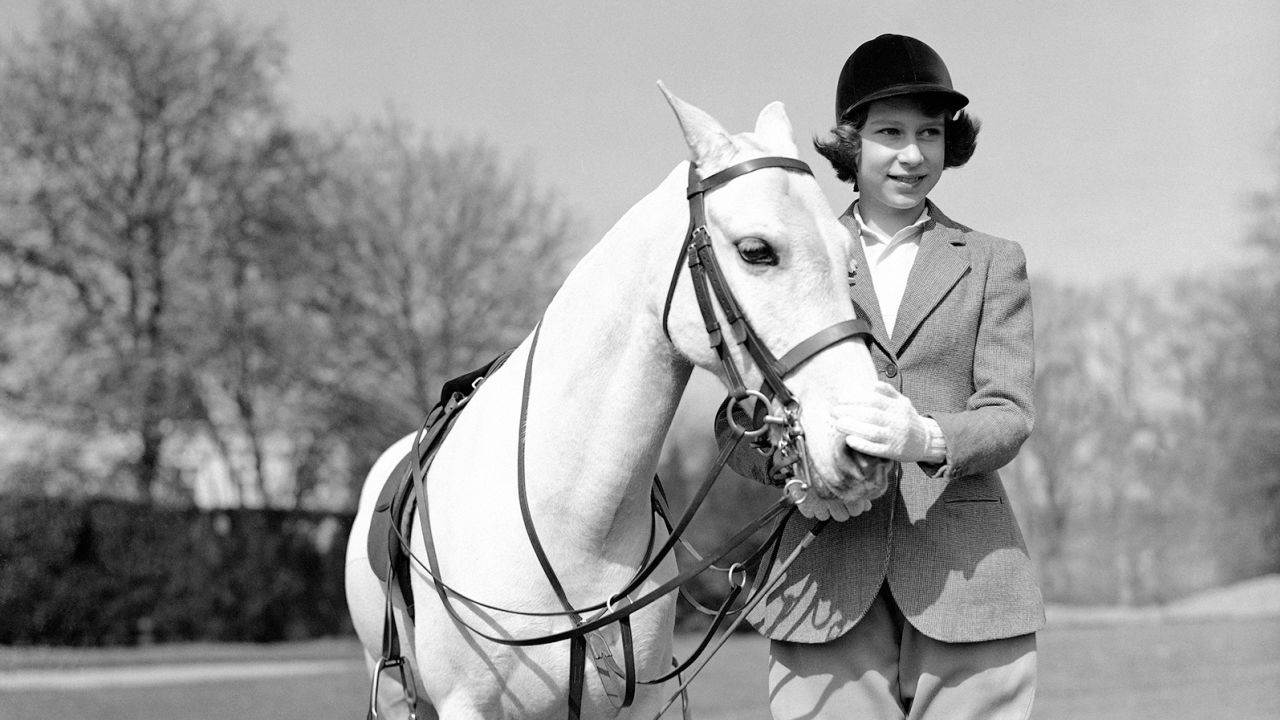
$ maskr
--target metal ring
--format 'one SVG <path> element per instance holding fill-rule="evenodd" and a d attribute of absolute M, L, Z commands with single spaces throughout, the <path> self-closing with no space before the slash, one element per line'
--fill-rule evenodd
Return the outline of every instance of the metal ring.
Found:
<path fill-rule="evenodd" d="M 756 390 L 746 389 L 741 396 L 731 398 L 725 406 L 725 419 L 733 430 L 750 439 L 758 438 L 768 432 L 769 425 L 772 420 L 770 416 L 766 415 L 765 419 L 759 427 L 748 429 L 739 424 L 734 417 L 734 409 L 742 406 L 747 399 L 754 398 L 759 402 L 765 403 L 767 408 L 769 400 L 764 394 Z M 744 415 L 747 411 L 743 406 Z"/>
<path fill-rule="evenodd" d="M 727 574 L 728 581 L 731 587 L 741 588 L 745 587 L 747 578 L 745 568 L 741 562 L 734 562 L 729 568 Z M 734 574 L 735 570 L 741 570 L 741 581 L 737 583 L 734 583 Z"/>
<path fill-rule="evenodd" d="M 626 599 L 630 603 L 630 599 L 628 595 L 624 595 L 620 598 L 614 597 L 610 597 L 606 599 L 605 603 L 606 613 L 611 614 L 615 612 L 613 604 L 616 599 Z"/>
<path fill-rule="evenodd" d="M 785 484 L 783 488 L 784 492 L 791 499 L 793 503 L 798 505 L 806 500 L 809 492 L 810 486 L 802 480 L 796 477 L 792 477 Z M 798 494 L 792 490 L 793 486 L 799 486 Z"/>

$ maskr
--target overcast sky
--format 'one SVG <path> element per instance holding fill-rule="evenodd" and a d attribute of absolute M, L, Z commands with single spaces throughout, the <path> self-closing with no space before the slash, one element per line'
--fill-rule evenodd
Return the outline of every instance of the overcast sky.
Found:
<path fill-rule="evenodd" d="M 1274 0 L 858 1 L 670 0 L 643 2 L 441 2 L 426 0 L 215 0 L 229 13 L 254 23 L 275 24 L 290 50 L 284 92 L 298 121 L 325 122 L 382 115 L 390 107 L 443 137 L 483 137 L 528 166 L 539 182 L 557 189 L 597 237 L 687 154 L 676 123 L 654 83 L 660 78 L 677 94 L 719 118 L 732 131 L 750 130 L 759 109 L 772 100 L 783 100 L 795 127 L 802 158 L 813 164 L 833 206 L 842 210 L 852 197 L 808 142 L 832 125 L 834 87 L 841 65 L 856 45 L 885 31 L 914 35 L 939 50 L 983 126 L 978 152 L 966 168 L 949 170 L 932 197 L 955 220 L 1023 243 L 1033 273 L 1065 279 L 1107 281 L 1128 275 L 1151 281 L 1241 260 L 1248 194 L 1275 185 L 1280 167 L 1280 3 Z M 38 0 L 3 0 L 0 17 L 11 31 L 34 31 Z"/>

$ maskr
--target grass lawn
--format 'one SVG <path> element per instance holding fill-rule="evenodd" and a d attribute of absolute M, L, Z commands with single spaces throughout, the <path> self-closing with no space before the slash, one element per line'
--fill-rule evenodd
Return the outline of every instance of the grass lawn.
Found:
<path fill-rule="evenodd" d="M 229 720 L 314 720 L 363 718 L 367 684 L 354 642 L 339 640 L 275 646 L 176 646 L 160 648 L 74 651 L 0 648 L 0 720 L 71 717 L 99 720 Z M 1040 686 L 1034 717 L 1038 720 L 1117 720 L 1130 718 L 1268 720 L 1280 719 L 1280 617 L 1245 619 L 1159 622 L 1137 621 L 1052 627 L 1040 635 Z M 266 678 L 239 676 L 214 681 L 87 689 L 5 689 L 4 676 L 40 667 L 69 676 L 97 668 L 207 664 L 211 666 L 324 661 L 324 672 Z M 696 681 L 692 694 L 695 717 L 701 720 L 769 720 L 764 682 L 767 644 L 752 634 L 733 637 Z M 694 639 L 680 638 L 678 648 L 687 649 Z M 665 717 L 678 718 L 678 708 Z"/>

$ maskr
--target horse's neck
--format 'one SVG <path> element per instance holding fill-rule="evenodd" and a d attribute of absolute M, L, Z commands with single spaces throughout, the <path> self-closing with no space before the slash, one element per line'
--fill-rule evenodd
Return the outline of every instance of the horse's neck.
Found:
<path fill-rule="evenodd" d="M 533 366 L 526 448 L 526 468 L 532 500 L 572 524 L 577 541 L 630 554 L 633 539 L 647 535 L 649 490 L 663 441 L 692 368 L 674 353 L 662 331 L 660 314 L 666 286 L 654 280 L 653 271 L 669 276 L 680 247 L 685 224 L 678 168 L 661 186 L 634 207 L 575 268 L 547 310 L 542 322 Z"/>

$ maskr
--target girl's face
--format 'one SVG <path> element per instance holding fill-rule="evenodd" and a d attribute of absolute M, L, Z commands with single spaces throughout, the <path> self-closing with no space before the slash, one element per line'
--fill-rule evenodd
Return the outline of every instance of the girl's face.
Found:
<path fill-rule="evenodd" d="M 942 114 L 926 116 L 910 98 L 891 98 L 873 102 L 869 107 L 866 121 L 860 131 L 861 151 L 857 172 L 860 205 L 865 213 L 876 214 L 883 213 L 894 214 L 918 209 L 940 178 L 944 168 L 945 148 L 944 134 L 945 118 Z"/>

